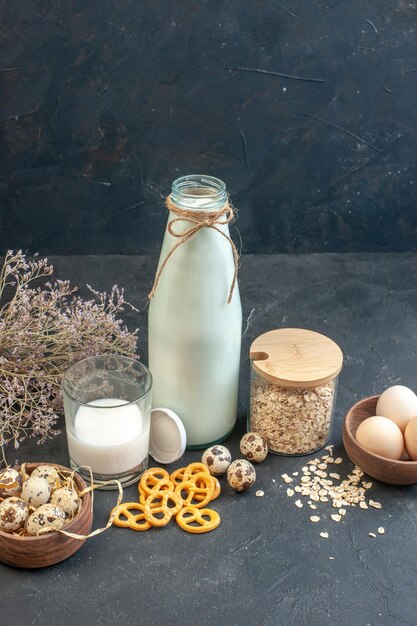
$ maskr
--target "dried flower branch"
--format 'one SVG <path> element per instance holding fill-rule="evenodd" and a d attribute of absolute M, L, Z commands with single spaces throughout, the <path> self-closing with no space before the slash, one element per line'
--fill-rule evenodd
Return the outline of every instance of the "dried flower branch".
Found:
<path fill-rule="evenodd" d="M 61 432 L 53 427 L 63 410 L 62 396 L 60 387 L 62 375 L 69 366 L 86 357 L 107 353 L 114 353 L 134 357 L 137 343 L 137 331 L 130 333 L 117 316 L 127 305 L 134 309 L 124 298 L 124 292 L 115 285 L 109 294 L 98 292 L 88 286 L 95 299 L 85 301 L 74 295 L 77 290 L 67 281 L 57 281 L 33 288 L 32 281 L 53 275 L 53 267 L 45 260 L 28 261 L 21 251 L 15 252 L 8 250 L 0 275 L 0 391 L 0 447 L 12 441 L 16 449 L 26 436 L 39 436 L 39 443 Z"/>

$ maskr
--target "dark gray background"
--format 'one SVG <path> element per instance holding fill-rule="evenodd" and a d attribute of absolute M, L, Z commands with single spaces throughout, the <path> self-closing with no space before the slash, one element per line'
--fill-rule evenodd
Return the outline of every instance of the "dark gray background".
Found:
<path fill-rule="evenodd" d="M 239 227 L 246 252 L 396 251 L 416 250 L 415 178 L 417 75 L 416 4 L 401 0 L 264 0 L 2 0 L 0 7 L 0 149 L 3 173 L 0 191 L 0 248 L 20 247 L 31 253 L 63 254 L 158 253 L 166 216 L 162 202 L 173 178 L 186 173 L 208 173 L 224 179 L 240 212 Z"/>

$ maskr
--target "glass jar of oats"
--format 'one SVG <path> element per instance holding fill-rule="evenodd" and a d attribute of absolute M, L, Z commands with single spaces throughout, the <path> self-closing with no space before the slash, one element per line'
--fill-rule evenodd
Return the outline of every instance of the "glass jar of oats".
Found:
<path fill-rule="evenodd" d="M 311 453 L 325 446 L 330 437 L 334 412 L 338 375 L 343 365 L 343 353 L 334 341 L 319 333 L 303 329 L 284 328 L 268 332 L 258 337 L 250 347 L 251 377 L 249 420 L 248 429 L 258 433 L 265 439 L 271 452 L 283 455 L 302 455 Z"/>

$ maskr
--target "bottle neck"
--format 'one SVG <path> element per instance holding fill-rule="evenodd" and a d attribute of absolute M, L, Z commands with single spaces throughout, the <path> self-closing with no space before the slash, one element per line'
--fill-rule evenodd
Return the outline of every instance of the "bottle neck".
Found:
<path fill-rule="evenodd" d="M 217 211 L 226 204 L 228 197 L 225 183 L 219 179 L 210 176 L 198 175 L 188 175 L 177 179 L 172 183 L 171 198 L 172 203 L 179 207 L 187 210 L 206 211 Z"/>

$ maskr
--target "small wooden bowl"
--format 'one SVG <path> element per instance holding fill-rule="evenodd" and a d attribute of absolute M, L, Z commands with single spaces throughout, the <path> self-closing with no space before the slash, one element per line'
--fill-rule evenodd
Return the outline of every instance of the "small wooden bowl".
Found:
<path fill-rule="evenodd" d="M 345 418 L 343 430 L 343 442 L 347 453 L 352 462 L 362 469 L 366 474 L 385 483 L 395 485 L 407 485 L 417 483 L 417 461 L 405 461 L 388 459 L 368 451 L 361 446 L 356 439 L 356 432 L 359 425 L 363 420 L 376 414 L 376 407 L 379 395 L 366 398 L 356 403 L 348 412 Z"/>
<path fill-rule="evenodd" d="M 20 536 L 0 531 L 0 561 L 8 565 L 24 568 L 39 568 L 49 566 L 64 560 L 76 552 L 84 544 L 85 540 L 71 538 L 58 532 L 53 532 L 39 536 Z M 77 534 L 85 535 L 90 532 L 93 519 L 90 493 L 83 495 L 81 509 L 74 519 L 63 529 Z M 28 463 L 25 468 L 28 475 L 39 465 L 53 465 L 65 474 L 69 474 L 73 471 L 66 467 L 57 464 L 43 463 Z M 86 488 L 86 484 L 79 474 L 75 473 L 74 478 L 78 488 L 82 490 Z"/>

